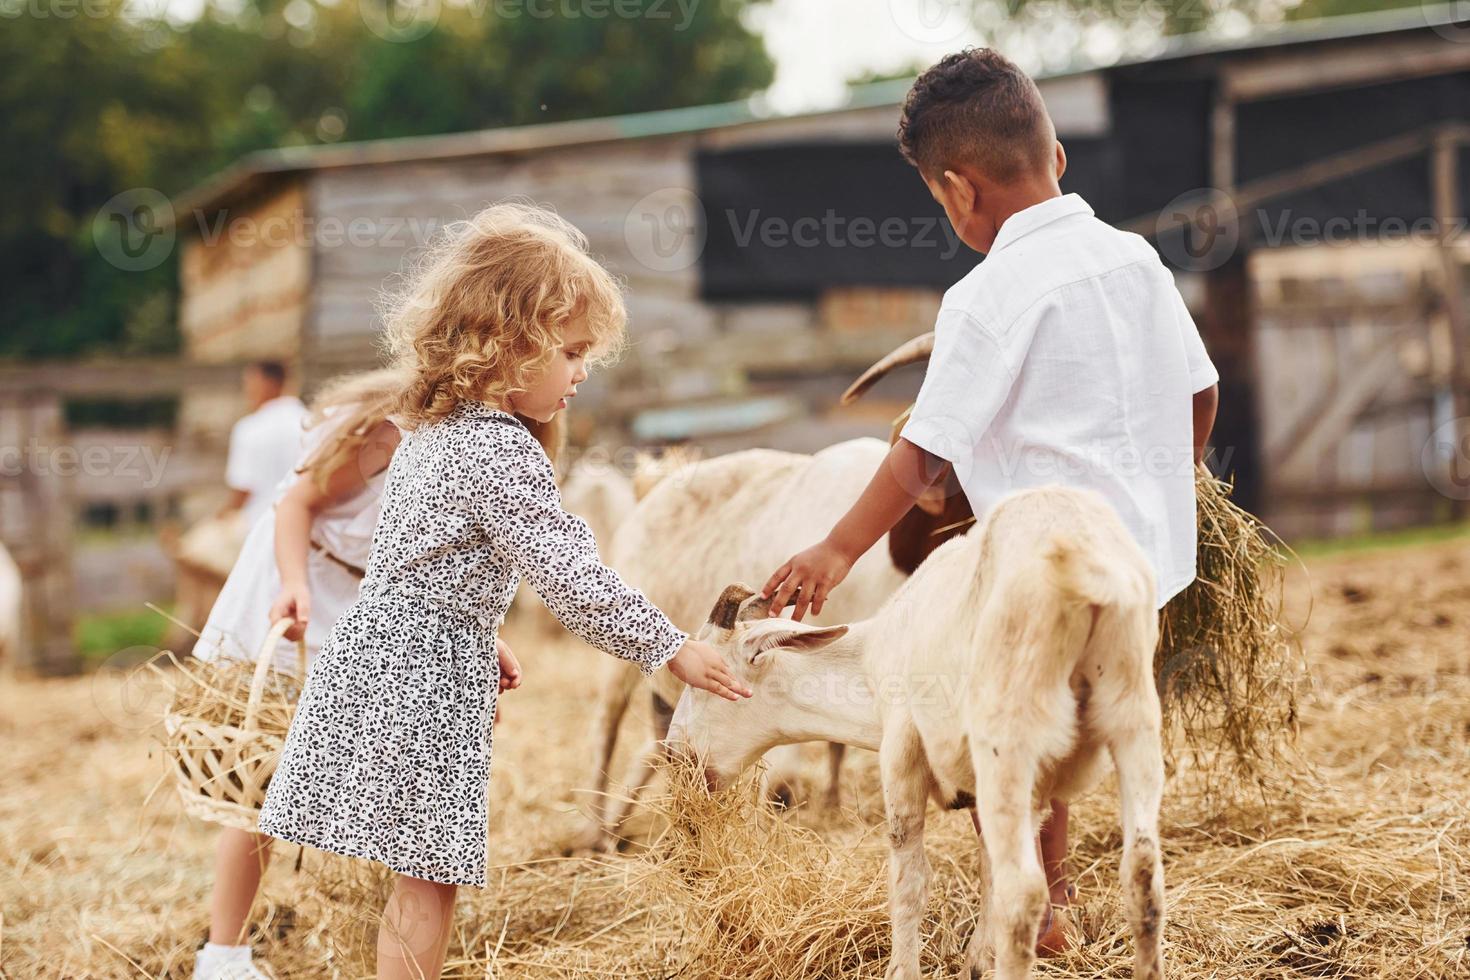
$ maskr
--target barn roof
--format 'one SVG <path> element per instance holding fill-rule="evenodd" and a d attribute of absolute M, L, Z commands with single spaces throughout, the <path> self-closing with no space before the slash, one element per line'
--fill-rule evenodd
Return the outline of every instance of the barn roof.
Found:
<path fill-rule="evenodd" d="M 912 81 L 906 78 L 851 87 L 847 103 L 837 108 L 789 114 L 763 112 L 749 100 L 590 119 L 489 129 L 450 134 L 280 148 L 253 152 L 178 196 L 173 202 L 176 213 L 219 209 L 262 188 L 282 176 L 310 170 L 482 156 L 629 139 L 697 133 L 781 119 L 824 118 L 843 113 L 900 104 Z M 1467 19 L 1458 2 L 1448 2 L 1313 20 L 1293 21 L 1229 37 L 1200 32 L 1163 38 L 1145 55 L 1106 63 L 1079 60 L 1059 69 L 1037 73 L 1037 79 L 1056 78 L 1093 71 L 1284 46 L 1316 43 L 1464 23 Z"/>

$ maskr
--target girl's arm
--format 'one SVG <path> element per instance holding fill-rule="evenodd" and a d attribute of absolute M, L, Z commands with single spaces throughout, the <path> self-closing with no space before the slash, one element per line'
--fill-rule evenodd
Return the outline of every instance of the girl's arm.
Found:
<path fill-rule="evenodd" d="M 275 514 L 275 555 L 282 588 L 269 613 L 271 623 L 288 616 L 297 622 L 285 635 L 287 639 L 295 640 L 304 636 L 310 613 L 310 597 L 307 573 L 311 528 L 317 514 L 333 504 L 349 498 L 364 488 L 370 479 L 385 468 L 400 437 L 399 429 L 386 419 L 368 435 L 362 452 L 333 469 L 322 486 L 310 473 L 299 474 L 277 503 Z"/>
<path fill-rule="evenodd" d="M 524 575 L 560 622 L 590 645 L 636 664 L 646 677 L 666 663 L 679 679 L 732 700 L 752 693 L 732 676 L 719 655 L 705 644 L 690 639 L 639 591 L 625 584 L 617 573 L 601 562 L 595 539 L 584 520 L 563 510 L 550 462 L 529 434 L 520 429 L 497 432 L 489 454 L 467 461 L 480 521 L 499 549 Z"/>

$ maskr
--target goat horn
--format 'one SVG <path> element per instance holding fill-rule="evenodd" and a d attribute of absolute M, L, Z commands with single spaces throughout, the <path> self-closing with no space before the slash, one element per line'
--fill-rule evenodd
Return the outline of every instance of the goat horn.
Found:
<path fill-rule="evenodd" d="M 930 331 L 904 343 L 868 368 L 842 395 L 840 401 L 842 405 L 850 404 L 861 396 L 879 380 L 898 367 L 928 359 L 932 353 L 934 345 L 934 332 Z"/>

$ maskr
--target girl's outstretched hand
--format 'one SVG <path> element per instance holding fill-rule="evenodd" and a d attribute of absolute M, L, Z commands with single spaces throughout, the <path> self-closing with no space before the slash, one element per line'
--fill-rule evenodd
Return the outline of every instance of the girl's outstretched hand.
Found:
<path fill-rule="evenodd" d="M 309 618 L 311 602 L 309 590 L 304 583 L 285 583 L 271 607 L 269 613 L 269 622 L 274 624 L 285 618 L 295 619 L 295 624 L 285 632 L 284 637 L 293 641 L 302 639 L 305 634 Z"/>
<path fill-rule="evenodd" d="M 668 661 L 669 670 L 685 684 L 711 692 L 732 701 L 737 701 L 742 697 L 750 697 L 753 692 L 738 681 L 733 675 L 718 652 L 708 644 L 690 638 L 682 645 L 673 658 Z"/>
<path fill-rule="evenodd" d="M 499 666 L 499 693 L 517 688 L 521 685 L 522 677 L 522 669 L 510 646 L 504 641 L 497 637 L 496 641 L 497 655 Z"/>

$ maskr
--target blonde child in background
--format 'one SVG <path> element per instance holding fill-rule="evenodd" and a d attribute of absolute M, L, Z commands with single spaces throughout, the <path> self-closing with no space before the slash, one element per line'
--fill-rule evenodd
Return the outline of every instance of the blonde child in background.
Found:
<path fill-rule="evenodd" d="M 404 432 L 387 472 L 381 514 L 360 595 L 333 627 L 306 683 L 260 817 L 260 830 L 282 839 L 380 862 L 398 873 L 378 931 L 378 977 L 439 977 L 448 942 L 457 885 L 486 885 L 487 803 L 494 709 L 503 668 L 495 655 L 497 635 L 522 574 L 560 621 L 592 646 L 636 663 L 646 675 L 665 665 L 683 682 L 735 699 L 748 695 L 711 647 L 692 640 L 602 562 L 586 522 L 562 509 L 550 461 L 519 415 L 547 423 L 568 405 L 592 362 L 615 351 L 623 340 L 625 313 L 619 285 L 590 257 L 582 233 L 547 210 L 502 203 L 446 228 L 384 315 L 392 351 L 410 376 L 390 415 Z"/>
<path fill-rule="evenodd" d="M 193 654 L 202 660 L 255 658 L 272 622 L 286 615 L 298 621 L 273 654 L 276 668 L 293 672 L 298 668 L 294 639 L 304 636 L 309 666 L 334 622 L 357 595 L 377 519 L 387 464 L 399 439 L 399 431 L 385 416 L 404 386 L 402 372 L 388 368 L 337 380 L 314 400 L 296 467 L 277 487 L 273 501 L 252 526 L 239 557 L 208 618 Z M 209 940 L 195 959 L 194 980 L 255 980 L 266 976 L 255 964 L 246 939 L 249 915 L 269 856 L 270 836 L 229 828 L 221 831 L 216 848 Z M 503 684 L 514 686 L 520 676 L 510 649 L 501 650 Z M 553 447 L 560 434 L 550 426 L 538 434 Z"/>

